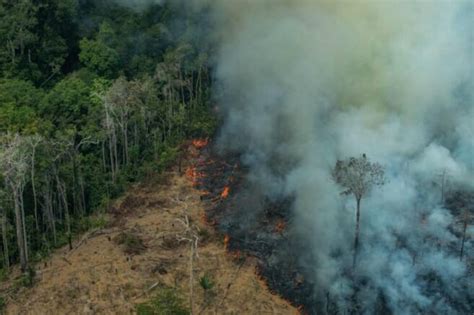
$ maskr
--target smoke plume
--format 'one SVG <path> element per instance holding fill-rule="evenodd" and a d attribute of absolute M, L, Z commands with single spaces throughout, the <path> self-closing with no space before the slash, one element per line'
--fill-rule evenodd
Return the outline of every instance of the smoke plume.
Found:
<path fill-rule="evenodd" d="M 193 5 L 210 7 L 215 29 L 213 36 L 220 48 L 216 57 L 216 80 L 219 86 L 216 98 L 224 113 L 224 122 L 219 141 L 221 148 L 245 153 L 242 160 L 250 168 L 251 180 L 270 198 L 280 195 L 294 196 L 294 220 L 291 229 L 306 241 L 307 252 L 313 257 L 305 268 L 311 271 L 316 293 L 322 302 L 328 293 L 340 310 L 348 310 L 355 289 L 362 305 L 361 313 L 374 313 L 378 297 L 383 296 L 386 306 L 395 314 L 435 313 L 444 314 L 469 313 L 473 311 L 474 282 L 465 261 L 459 261 L 458 248 L 460 243 L 455 216 L 443 206 L 441 189 L 443 177 L 451 189 L 472 189 L 474 168 L 473 49 L 474 13 L 471 1 L 327 1 L 305 0 L 209 0 L 193 1 Z M 331 180 L 331 170 L 339 159 L 363 154 L 385 166 L 388 183 L 362 200 L 361 247 L 356 273 L 358 281 L 365 283 L 356 289 L 353 277 L 349 275 L 355 219 L 355 203 L 353 198 L 340 196 L 341 189 Z M 472 252 L 472 242 L 468 242 L 468 251 Z"/>

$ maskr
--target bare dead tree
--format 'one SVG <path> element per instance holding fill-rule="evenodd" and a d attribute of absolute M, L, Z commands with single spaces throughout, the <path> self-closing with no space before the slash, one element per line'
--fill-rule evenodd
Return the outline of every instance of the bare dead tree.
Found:
<path fill-rule="evenodd" d="M 165 57 L 165 61 L 157 65 L 154 77 L 161 85 L 162 89 L 161 93 L 164 97 L 167 108 L 165 115 L 165 121 L 166 127 L 165 127 L 168 137 L 170 137 L 175 126 L 176 118 L 181 112 L 179 104 L 183 97 L 184 97 L 182 92 L 186 83 L 181 77 L 181 72 L 180 61 L 184 55 L 186 47 L 183 46 L 176 51 L 168 53 Z"/>
<path fill-rule="evenodd" d="M 184 201 L 182 201 L 177 198 L 173 199 L 184 206 L 183 211 L 183 217 L 175 220 L 179 222 L 183 225 L 184 229 L 177 237 L 178 241 L 182 242 L 183 241 L 190 243 L 189 271 L 190 281 L 189 279 L 190 301 L 191 315 L 195 314 L 194 307 L 194 259 L 199 257 L 197 251 L 199 239 L 199 228 L 196 226 L 190 224 L 189 218 L 187 214 L 188 210 L 188 204 Z"/>
<path fill-rule="evenodd" d="M 68 240 L 69 248 L 71 251 L 72 249 L 72 244 L 71 223 L 71 219 L 67 198 L 66 186 L 64 182 L 59 179 L 59 176 L 57 170 L 55 173 L 55 177 L 57 186 L 57 190 L 62 203 L 63 203 L 63 208 L 65 212 L 66 230 Z"/>
<path fill-rule="evenodd" d="M 83 188 L 84 187 L 83 182 L 82 175 L 80 169 L 78 165 L 78 157 L 80 153 L 80 149 L 84 146 L 91 145 L 95 145 L 99 143 L 98 140 L 94 139 L 90 136 L 84 137 L 78 143 L 75 139 L 75 135 L 67 140 L 65 149 L 67 154 L 69 158 L 72 162 L 73 170 L 72 174 L 73 180 L 73 186 L 72 191 L 74 212 L 76 213 L 78 208 L 79 208 L 81 216 L 84 215 L 85 211 L 84 193 Z"/>
<path fill-rule="evenodd" d="M 356 260 L 359 244 L 360 218 L 360 211 L 361 201 L 364 196 L 369 193 L 374 186 L 381 186 L 385 184 L 384 170 L 381 164 L 375 162 L 371 163 L 364 153 L 361 157 L 356 158 L 352 157 L 344 161 L 338 160 L 335 167 L 332 172 L 332 176 L 335 182 L 345 189 L 341 194 L 346 195 L 353 195 L 356 200 L 356 224 L 354 242 L 353 269 L 356 264 Z"/>
<path fill-rule="evenodd" d="M 115 81 L 106 94 L 104 100 L 104 104 L 106 105 L 108 114 L 111 119 L 110 122 L 117 126 L 120 131 L 122 139 L 122 160 L 125 165 L 128 165 L 130 161 L 129 152 L 129 138 L 128 133 L 130 116 L 132 111 L 132 107 L 130 85 L 131 85 L 125 78 L 121 77 Z"/>
<path fill-rule="evenodd" d="M 51 165 L 50 176 L 51 181 L 55 183 L 57 194 L 58 201 L 57 205 L 60 210 L 60 219 L 61 217 L 61 209 L 64 210 L 64 217 L 66 225 L 66 231 L 70 250 L 72 247 L 71 219 L 67 197 L 67 188 L 65 182 L 60 178 L 59 169 L 59 165 L 64 161 L 70 156 L 70 149 L 74 144 L 71 139 L 66 136 L 65 137 L 61 137 L 53 141 L 49 141 L 52 151 L 55 153 L 51 161 Z M 54 223 L 54 213 L 52 217 Z M 52 213 L 52 207 L 51 210 Z"/>
<path fill-rule="evenodd" d="M 55 246 L 57 244 L 56 221 L 53 208 L 53 194 L 51 186 L 51 176 L 47 173 L 44 180 L 45 184 L 42 187 L 41 193 L 43 197 L 43 209 L 44 209 L 43 213 L 46 218 L 47 226 L 51 231 L 53 235 L 53 241 Z"/>
<path fill-rule="evenodd" d="M 104 118 L 102 123 L 105 130 L 106 136 L 102 143 L 104 167 L 106 163 L 105 152 L 106 142 L 108 143 L 109 159 L 112 181 L 115 182 L 119 168 L 117 142 L 117 137 L 116 126 L 114 122 L 112 113 L 113 109 L 111 102 L 110 103 L 105 95 L 97 95 L 101 100 L 104 110 Z"/>
<path fill-rule="evenodd" d="M 38 135 L 34 135 L 27 138 L 28 145 L 30 146 L 31 154 L 31 167 L 30 171 L 31 181 L 33 196 L 34 209 L 35 225 L 37 231 L 39 231 L 38 214 L 38 205 L 36 188 L 35 173 L 36 151 L 37 148 L 42 141 L 42 137 Z"/>

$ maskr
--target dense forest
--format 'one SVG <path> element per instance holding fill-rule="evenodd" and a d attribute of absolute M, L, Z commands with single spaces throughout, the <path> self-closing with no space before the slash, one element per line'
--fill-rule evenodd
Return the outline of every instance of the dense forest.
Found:
<path fill-rule="evenodd" d="M 0 195 L 2 270 L 6 271 L 13 264 L 20 263 L 22 271 L 28 271 L 30 264 L 48 255 L 53 249 L 70 243 L 80 233 L 96 225 L 102 225 L 100 213 L 106 210 L 110 200 L 120 194 L 130 183 L 138 180 L 146 174 L 160 171 L 179 154 L 179 145 L 185 138 L 206 136 L 213 132 L 215 121 L 211 112 L 210 95 L 211 79 L 207 48 L 201 43 L 198 50 L 196 43 L 200 40 L 195 31 L 198 15 L 189 15 L 173 6 L 151 5 L 141 11 L 105 0 L 98 1 L 88 0 L 0 1 Z"/>

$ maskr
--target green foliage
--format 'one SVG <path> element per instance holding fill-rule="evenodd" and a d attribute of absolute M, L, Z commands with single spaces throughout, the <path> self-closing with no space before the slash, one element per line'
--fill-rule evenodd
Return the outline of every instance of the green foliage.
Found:
<path fill-rule="evenodd" d="M 214 283 L 208 274 L 206 274 L 200 278 L 199 283 L 202 289 L 206 291 L 212 290 L 213 289 L 215 284 Z"/>
<path fill-rule="evenodd" d="M 34 268 L 30 266 L 25 273 L 21 275 L 17 282 L 19 286 L 28 287 L 28 288 L 33 286 L 35 282 L 36 272 Z"/>
<path fill-rule="evenodd" d="M 9 104 L 5 104 L 1 107 L 0 112 L 0 132 L 6 133 L 7 132 L 21 132 L 27 134 L 33 133 L 38 131 L 38 124 L 39 124 L 37 116 L 35 112 L 32 108 L 26 107 L 17 107 L 11 103 Z"/>
<path fill-rule="evenodd" d="M 189 315 L 190 313 L 188 309 L 184 305 L 184 301 L 177 290 L 172 288 L 164 287 L 159 287 L 158 291 L 154 297 L 150 301 L 146 303 L 138 304 L 136 310 L 138 315 Z"/>
<path fill-rule="evenodd" d="M 25 220 L 25 232 L 30 260 L 37 261 L 47 257 L 54 248 L 67 244 L 69 231 L 74 235 L 90 229 L 104 227 L 107 223 L 105 217 L 97 214 L 104 213 L 110 205 L 110 201 L 121 194 L 132 182 L 148 178 L 159 178 L 159 174 L 176 162 L 179 146 L 184 139 L 212 136 L 217 123 L 209 101 L 211 79 L 206 52 L 196 48 L 198 41 L 187 28 L 197 26 L 186 16 L 180 16 L 183 22 L 182 28 L 173 23 L 182 12 L 173 6 L 153 5 L 141 12 L 122 7 L 111 1 L 44 0 L 40 1 L 0 1 L 0 84 L 0 157 L 4 146 L 1 142 L 17 134 L 23 145 L 13 161 L 22 161 L 22 203 Z M 19 250 L 16 234 L 14 203 L 9 197 L 0 199 L 6 215 L 8 256 L 0 261 L 19 262 Z M 123 245 L 133 251 L 144 246 L 141 240 L 125 235 Z M 0 172 L 0 192 L 11 197 L 12 189 L 4 185 L 5 171 Z M 66 221 L 66 207 L 69 215 Z"/>
<path fill-rule="evenodd" d="M 108 77 L 112 77 L 118 71 L 119 61 L 119 55 L 115 50 L 111 48 L 101 41 L 95 40 L 82 39 L 80 42 L 80 47 L 81 51 L 79 55 L 80 60 L 82 64 L 92 71 L 102 76 Z"/>
<path fill-rule="evenodd" d="M 209 137 L 213 135 L 218 125 L 218 121 L 214 113 L 213 114 L 209 108 L 201 108 L 193 113 L 193 118 L 190 124 L 188 133 L 193 137 L 200 137 L 202 138 Z"/>
<path fill-rule="evenodd" d="M 178 152 L 177 148 L 173 147 L 164 147 L 162 150 L 158 160 L 156 164 L 157 165 L 157 169 L 159 172 L 164 170 L 172 164 L 176 159 L 177 154 Z"/>
<path fill-rule="evenodd" d="M 108 225 L 109 221 L 106 215 L 102 214 L 97 214 L 99 215 L 94 215 L 80 218 L 75 228 L 78 234 L 79 233 L 95 229 L 102 229 L 106 227 Z"/>
<path fill-rule="evenodd" d="M 8 280 L 9 270 L 5 268 L 1 268 L 0 271 L 0 282 L 2 282 L 6 280 L 7 278 Z"/>
<path fill-rule="evenodd" d="M 14 79 L 0 79 L 0 106 L 7 104 L 13 104 L 18 107 L 29 107 L 34 109 L 38 107 L 39 99 L 40 101 L 43 95 L 43 91 L 35 87 L 31 82 L 22 80 Z"/>
<path fill-rule="evenodd" d="M 26 81 L 11 79 L 0 79 L 0 132 L 21 132 L 29 134 L 38 131 L 38 118 L 35 110 L 43 95 L 42 91 L 34 87 L 32 83 Z"/>
<path fill-rule="evenodd" d="M 40 3 L 32 1 L 0 1 L 0 36 L 1 42 L 6 44 L 0 46 L 0 74 L 4 77 L 14 77 L 28 79 L 38 83 L 50 81 L 52 77 L 59 74 L 68 56 L 69 52 L 75 49 L 76 28 L 74 24 L 74 17 L 77 8 L 75 0 L 45 0 Z"/>
<path fill-rule="evenodd" d="M 79 129 L 86 125 L 91 104 L 90 99 L 90 88 L 81 80 L 74 77 L 68 77 L 60 82 L 52 89 L 49 92 L 42 101 L 40 112 L 41 116 L 50 121 L 55 130 L 59 129 L 74 128 Z"/>

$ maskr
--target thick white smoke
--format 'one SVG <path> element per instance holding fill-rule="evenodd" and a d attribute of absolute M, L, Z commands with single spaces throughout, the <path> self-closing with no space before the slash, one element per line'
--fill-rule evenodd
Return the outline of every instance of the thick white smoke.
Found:
<path fill-rule="evenodd" d="M 471 311 L 468 299 L 474 292 L 465 264 L 456 257 L 459 240 L 453 233 L 455 219 L 441 202 L 440 174 L 445 171 L 452 187 L 472 185 L 474 168 L 473 49 L 474 17 L 472 1 L 356 1 L 276 0 L 193 1 L 193 4 L 210 6 L 215 24 L 219 51 L 216 62 L 216 78 L 221 87 L 218 100 L 226 114 L 220 142 L 224 147 L 244 152 L 244 162 L 250 166 L 253 181 L 270 195 L 285 194 L 296 196 L 294 210 L 296 218 L 292 229 L 306 238 L 308 250 L 313 251 L 316 261 L 312 267 L 317 292 L 323 296 L 328 292 L 341 309 L 345 307 L 354 289 L 352 281 L 343 274 L 350 267 L 355 215 L 354 200 L 339 196 L 340 189 L 331 180 L 330 172 L 337 159 L 365 154 L 385 166 L 388 183 L 362 200 L 361 243 L 357 274 L 367 283 L 358 294 L 365 313 L 373 313 L 377 292 L 382 292 L 391 311 L 398 315 L 432 311 L 446 315 Z M 438 287 L 427 279 L 436 279 Z"/>

